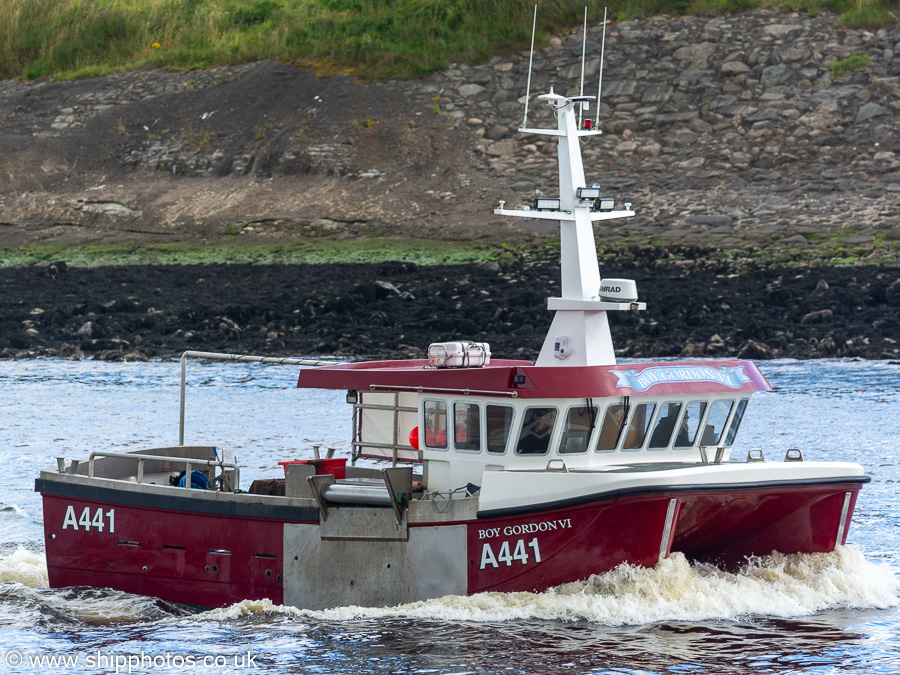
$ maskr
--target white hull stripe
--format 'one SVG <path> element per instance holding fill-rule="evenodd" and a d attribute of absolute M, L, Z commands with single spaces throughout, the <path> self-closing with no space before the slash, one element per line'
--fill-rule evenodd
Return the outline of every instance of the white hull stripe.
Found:
<path fill-rule="evenodd" d="M 851 492 L 845 492 L 837 534 L 834 547 L 836 549 L 841 546 L 844 534 L 846 530 L 848 517 L 849 507 L 852 494 Z"/>
<path fill-rule="evenodd" d="M 669 544 L 674 522 L 676 508 L 678 500 L 673 498 L 669 501 L 664 528 L 661 539 L 658 559 L 661 560 L 667 556 Z"/>

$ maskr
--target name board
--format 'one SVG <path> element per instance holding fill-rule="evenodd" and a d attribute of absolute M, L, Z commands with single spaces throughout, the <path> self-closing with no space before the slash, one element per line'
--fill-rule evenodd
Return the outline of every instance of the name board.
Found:
<path fill-rule="evenodd" d="M 635 369 L 620 371 L 615 370 L 609 371 L 618 377 L 616 388 L 627 387 L 637 392 L 643 392 L 658 384 L 687 383 L 698 383 L 707 382 L 719 384 L 737 390 L 752 379 L 743 373 L 744 366 L 731 367 L 727 366 L 651 366 L 639 371 Z"/>

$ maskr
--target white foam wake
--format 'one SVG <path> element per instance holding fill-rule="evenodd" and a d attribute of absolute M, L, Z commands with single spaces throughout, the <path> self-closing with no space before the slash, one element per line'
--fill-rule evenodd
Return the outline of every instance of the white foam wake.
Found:
<path fill-rule="evenodd" d="M 573 621 L 585 620 L 611 626 L 648 624 L 660 621 L 696 621 L 754 616 L 798 617 L 833 608 L 888 608 L 900 604 L 900 583 L 889 566 L 868 562 L 859 551 L 849 546 L 832 553 L 816 554 L 773 555 L 752 561 L 733 574 L 707 565 L 692 565 L 680 554 L 675 554 L 651 569 L 623 565 L 610 572 L 539 593 L 484 593 L 471 596 L 450 596 L 388 608 L 343 607 L 318 612 L 274 605 L 268 601 L 247 601 L 199 615 L 204 618 L 230 621 L 244 616 L 275 613 L 335 621 L 368 618 L 423 618 L 459 621 L 488 622 L 534 619 Z"/>
<path fill-rule="evenodd" d="M 20 546 L 10 556 L 0 557 L 0 582 L 17 582 L 32 588 L 46 588 L 49 584 L 47 570 L 46 559 L 43 554 L 35 554 Z"/>

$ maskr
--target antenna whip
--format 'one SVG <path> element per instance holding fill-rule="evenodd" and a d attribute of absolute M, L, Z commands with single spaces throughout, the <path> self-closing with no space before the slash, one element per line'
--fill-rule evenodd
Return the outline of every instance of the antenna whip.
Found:
<path fill-rule="evenodd" d="M 601 46 L 601 56 L 598 87 L 597 103 L 597 107 L 595 119 L 595 128 L 599 127 L 599 122 L 600 106 L 602 86 L 605 45 L 605 40 L 607 20 L 607 8 L 604 8 L 603 29 L 603 34 Z"/>
<path fill-rule="evenodd" d="M 584 12 L 583 43 L 582 54 L 580 89 L 580 96 L 584 96 L 584 81 L 585 65 L 586 47 L 587 13 L 588 9 L 585 5 Z M 581 128 L 582 124 L 582 116 L 583 110 L 580 104 L 579 106 L 579 116 L 578 127 Z"/>
<path fill-rule="evenodd" d="M 534 44 L 536 27 L 536 18 L 538 5 L 536 4 L 534 8 L 534 14 L 530 56 L 526 92 L 525 108 L 522 129 L 527 128 L 527 119 L 530 90 L 530 82 L 531 78 L 534 48 Z"/>

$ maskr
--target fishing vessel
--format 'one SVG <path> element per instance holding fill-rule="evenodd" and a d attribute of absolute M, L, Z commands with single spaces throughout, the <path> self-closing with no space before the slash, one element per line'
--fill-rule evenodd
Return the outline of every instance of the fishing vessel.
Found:
<path fill-rule="evenodd" d="M 562 280 L 559 295 L 546 301 L 553 320 L 536 360 L 493 359 L 489 345 L 456 337 L 430 345 L 424 359 L 340 363 L 194 352 L 183 354 L 181 425 L 178 445 L 123 452 L 97 450 L 81 461 L 61 458 L 35 481 L 42 498 L 49 585 L 107 587 L 201 607 L 214 607 L 254 598 L 310 609 L 347 605 L 378 606 L 490 591 L 540 591 L 628 564 L 648 567 L 677 551 L 692 559 L 732 568 L 754 555 L 829 552 L 845 544 L 859 490 L 870 480 L 858 463 L 806 461 L 799 449 L 751 449 L 740 457 L 732 450 L 753 393 L 771 389 L 758 367 L 746 359 L 617 363 L 609 328 L 610 314 L 645 310 L 633 280 L 601 278 L 595 246 L 593 223 L 634 216 L 633 208 L 586 179 L 580 144 L 601 132 L 589 112 L 598 108 L 598 96 L 545 94 L 538 99 L 553 110 L 556 128 L 528 128 L 527 109 L 520 132 L 557 138 L 559 172 L 558 196 L 507 209 L 502 201 L 494 215 L 559 223 Z M 354 424 L 345 449 L 299 460 L 290 455 L 273 458 L 273 477 L 244 485 L 235 458 L 211 445 L 184 444 L 185 366 L 191 358 L 283 364 L 299 368 L 298 387 L 343 391 Z"/>

